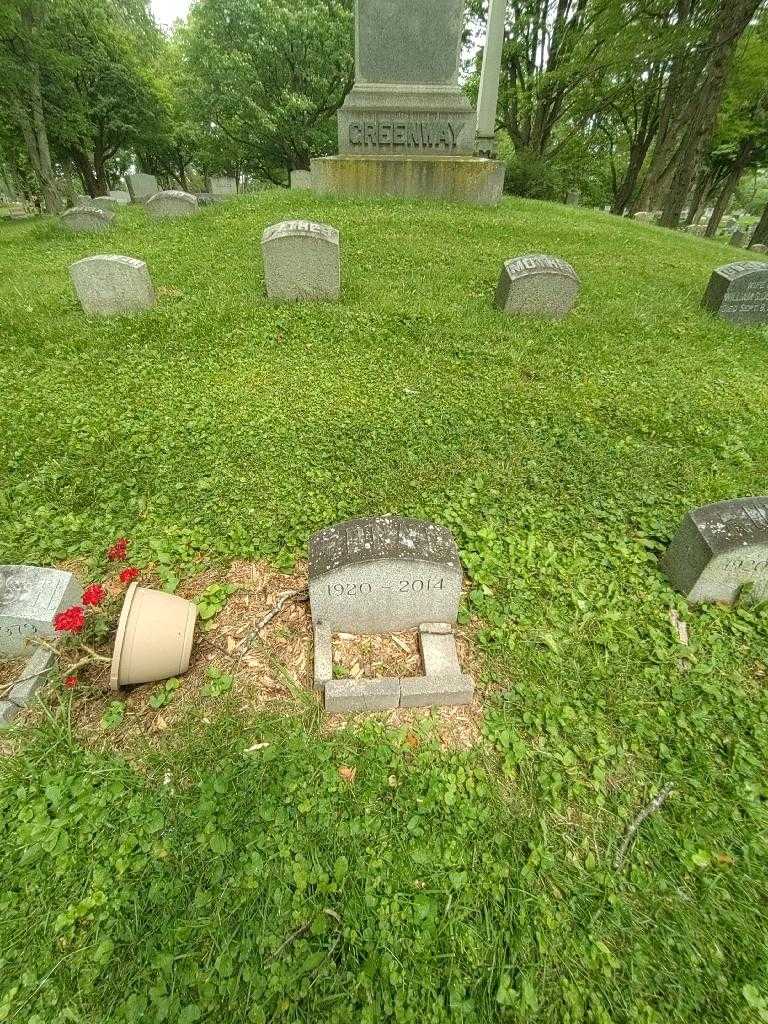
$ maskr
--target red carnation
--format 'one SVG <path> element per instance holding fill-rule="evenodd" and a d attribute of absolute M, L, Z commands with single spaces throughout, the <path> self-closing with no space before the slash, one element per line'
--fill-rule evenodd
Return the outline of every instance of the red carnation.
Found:
<path fill-rule="evenodd" d="M 57 632 L 68 632 L 77 633 L 81 632 L 85 624 L 85 617 L 84 610 L 81 606 L 76 605 L 57 614 L 54 618 L 54 627 Z"/>
<path fill-rule="evenodd" d="M 139 570 L 134 567 L 128 567 L 120 572 L 119 578 L 122 583 L 128 584 L 138 578 L 139 574 Z"/>
<path fill-rule="evenodd" d="M 83 605 L 99 606 L 105 598 L 106 594 L 104 587 L 98 584 L 92 584 L 86 588 L 83 594 L 82 601 Z"/>
<path fill-rule="evenodd" d="M 69 675 L 65 678 L 64 683 L 65 687 L 70 688 L 74 688 L 77 684 L 77 677 L 74 675 Z"/>
<path fill-rule="evenodd" d="M 128 542 L 126 538 L 120 538 L 108 549 L 107 556 L 108 560 L 113 561 L 122 561 L 126 559 Z"/>

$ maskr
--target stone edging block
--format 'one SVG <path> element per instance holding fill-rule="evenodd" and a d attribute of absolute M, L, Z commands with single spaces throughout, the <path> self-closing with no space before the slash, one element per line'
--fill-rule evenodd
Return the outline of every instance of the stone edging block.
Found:
<path fill-rule="evenodd" d="M 44 683 L 55 668 L 55 652 L 40 647 L 28 660 L 16 682 L 7 695 L 5 699 L 0 700 L 0 727 L 7 725 L 18 715 L 19 711 L 30 704 L 34 696 Z"/>

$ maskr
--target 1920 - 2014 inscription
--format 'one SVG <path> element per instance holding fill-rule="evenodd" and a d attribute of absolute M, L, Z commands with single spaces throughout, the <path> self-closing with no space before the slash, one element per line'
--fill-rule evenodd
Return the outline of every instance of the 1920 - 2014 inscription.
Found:
<path fill-rule="evenodd" d="M 402 595 L 426 592 L 442 591 L 445 586 L 445 577 L 428 577 L 426 578 L 404 579 L 394 581 L 392 584 L 379 584 L 370 582 L 326 584 L 326 589 L 329 597 L 363 597 L 374 594 L 378 591 L 391 591 Z"/>

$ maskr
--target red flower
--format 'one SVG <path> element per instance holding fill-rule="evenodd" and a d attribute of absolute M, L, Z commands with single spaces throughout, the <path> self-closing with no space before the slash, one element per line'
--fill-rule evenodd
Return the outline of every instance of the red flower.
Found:
<path fill-rule="evenodd" d="M 108 560 L 113 561 L 122 561 L 126 559 L 128 542 L 126 538 L 120 538 L 108 549 L 107 556 Z"/>
<path fill-rule="evenodd" d="M 128 584 L 138 578 L 139 574 L 139 570 L 134 567 L 128 567 L 120 572 L 119 578 L 122 583 Z"/>
<path fill-rule="evenodd" d="M 69 675 L 65 678 L 64 683 L 65 687 L 70 688 L 74 688 L 77 684 L 77 677 L 74 675 Z"/>
<path fill-rule="evenodd" d="M 86 588 L 83 594 L 82 601 L 83 605 L 99 606 L 105 598 L 106 594 L 105 588 L 98 584 L 92 584 Z"/>
<path fill-rule="evenodd" d="M 84 610 L 81 606 L 76 605 L 57 614 L 54 618 L 54 627 L 57 632 L 68 632 L 77 633 L 81 632 L 85 624 L 85 617 Z"/>

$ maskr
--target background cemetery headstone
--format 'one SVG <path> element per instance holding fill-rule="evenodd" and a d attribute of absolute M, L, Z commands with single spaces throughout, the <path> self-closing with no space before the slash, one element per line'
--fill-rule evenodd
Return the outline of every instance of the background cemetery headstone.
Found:
<path fill-rule="evenodd" d="M 219 176 L 210 178 L 210 193 L 215 200 L 229 198 L 237 195 L 237 182 L 235 178 L 226 176 Z"/>
<path fill-rule="evenodd" d="M 130 202 L 130 193 L 125 190 L 111 190 L 108 195 L 120 205 L 128 205 Z"/>
<path fill-rule="evenodd" d="M 507 314 L 525 315 L 554 319 L 560 318 L 570 313 L 580 290 L 580 281 L 573 267 L 562 259 L 542 254 L 529 254 L 504 262 L 495 297 L 495 306 Z"/>
<path fill-rule="evenodd" d="M 735 324 L 759 324 L 768 323 L 768 263 L 761 261 L 745 261 L 732 263 L 717 268 L 712 274 L 702 301 L 703 307 L 714 313 L 719 317 Z"/>
<path fill-rule="evenodd" d="M 735 247 L 743 247 L 746 240 L 746 233 L 740 229 L 736 229 L 731 235 L 730 244 Z"/>
<path fill-rule="evenodd" d="M 198 201 L 197 197 L 187 192 L 175 190 L 166 190 L 155 193 L 144 203 L 147 213 L 156 218 L 175 218 L 189 216 L 197 212 L 198 208 Z"/>
<path fill-rule="evenodd" d="M 768 245 L 760 243 L 756 243 L 750 246 L 750 252 L 760 253 L 760 254 L 768 252 Z"/>
<path fill-rule="evenodd" d="M 746 588 L 750 593 L 742 595 L 753 600 L 764 600 L 768 595 L 768 495 L 724 501 L 700 507 L 689 512 L 662 560 L 662 566 L 672 585 L 692 603 L 717 602 L 733 604 Z"/>
<path fill-rule="evenodd" d="M 706 233 L 706 225 L 698 224 L 690 224 L 685 227 L 685 231 L 690 234 L 700 237 L 704 237 Z"/>
<path fill-rule="evenodd" d="M 262 235 L 262 249 L 268 298 L 288 301 L 309 300 L 336 300 L 341 293 L 339 232 L 331 226 L 307 221 L 285 221 L 267 228 Z"/>
<path fill-rule="evenodd" d="M 469 703 L 475 688 L 471 678 L 461 673 L 452 626 L 457 622 L 462 583 L 462 571 L 455 542 L 447 529 L 436 524 L 392 516 L 352 519 L 317 532 L 310 541 L 309 595 L 315 641 L 315 689 L 324 690 L 326 709 L 331 712 L 365 711 L 404 706 Z M 424 666 L 423 676 L 399 679 L 333 680 L 331 635 L 337 632 L 365 635 L 389 633 L 418 628 Z"/>
<path fill-rule="evenodd" d="M 78 196 L 76 205 L 94 208 L 104 210 L 108 212 L 113 212 L 118 208 L 119 204 L 115 199 L 110 196 L 103 196 L 91 197 L 86 195 Z"/>
<path fill-rule="evenodd" d="M 312 188 L 312 176 L 310 171 L 304 170 L 294 170 L 290 172 L 290 185 L 291 189 L 297 189 L 308 190 Z"/>
<path fill-rule="evenodd" d="M 566 198 L 566 205 L 576 206 L 580 205 L 581 199 L 581 192 L 577 189 L 573 189 L 568 191 Z"/>
<path fill-rule="evenodd" d="M 338 113 L 339 156 L 312 160 L 313 187 L 316 192 L 343 195 L 379 195 L 434 196 L 488 205 L 500 201 L 505 167 L 499 162 L 474 156 L 475 115 L 459 84 L 459 63 L 464 11 L 464 0 L 423 0 L 416 4 L 409 0 L 357 0 L 355 11 L 355 84 Z"/>
<path fill-rule="evenodd" d="M 154 175 L 137 172 L 135 174 L 125 174 L 125 180 L 132 202 L 143 202 L 159 190 L 157 179 Z"/>
<path fill-rule="evenodd" d="M 53 620 L 57 613 L 79 602 L 82 596 L 82 588 L 72 573 L 51 568 L 23 565 L 1 565 L 0 570 L 0 661 L 12 659 L 35 651 L 27 642 L 32 637 L 51 637 L 55 635 Z"/>
<path fill-rule="evenodd" d="M 126 256 L 110 254 L 88 257 L 70 265 L 70 276 L 83 309 L 86 313 L 98 315 L 128 314 L 149 309 L 155 304 L 155 294 L 147 267 L 143 261 Z"/>
<path fill-rule="evenodd" d="M 91 206 L 77 206 L 64 211 L 60 217 L 60 221 L 67 230 L 74 232 L 94 233 L 104 231 L 110 228 L 115 218 L 114 213 Z"/>

